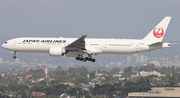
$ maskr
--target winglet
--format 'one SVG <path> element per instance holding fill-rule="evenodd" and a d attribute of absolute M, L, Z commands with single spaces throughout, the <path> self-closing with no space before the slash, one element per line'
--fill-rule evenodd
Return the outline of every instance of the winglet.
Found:
<path fill-rule="evenodd" d="M 143 40 L 152 40 L 156 42 L 161 42 L 164 36 L 169 23 L 171 19 L 171 18 L 172 17 L 168 16 L 166 17 L 157 25 L 153 28 L 149 34 L 145 37 L 144 38 Z"/>

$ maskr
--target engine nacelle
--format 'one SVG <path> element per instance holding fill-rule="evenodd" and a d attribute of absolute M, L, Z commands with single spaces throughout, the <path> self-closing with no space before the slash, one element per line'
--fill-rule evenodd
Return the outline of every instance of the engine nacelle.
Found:
<path fill-rule="evenodd" d="M 62 47 L 50 47 L 49 52 L 50 56 L 63 56 L 66 52 L 64 48 Z"/>

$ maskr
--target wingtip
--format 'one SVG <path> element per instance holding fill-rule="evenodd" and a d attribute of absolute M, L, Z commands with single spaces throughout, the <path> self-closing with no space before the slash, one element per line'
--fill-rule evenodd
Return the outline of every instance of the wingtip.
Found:
<path fill-rule="evenodd" d="M 83 35 L 81 36 L 86 37 L 88 35 Z"/>
<path fill-rule="evenodd" d="M 171 16 L 167 16 L 164 18 L 173 18 Z"/>

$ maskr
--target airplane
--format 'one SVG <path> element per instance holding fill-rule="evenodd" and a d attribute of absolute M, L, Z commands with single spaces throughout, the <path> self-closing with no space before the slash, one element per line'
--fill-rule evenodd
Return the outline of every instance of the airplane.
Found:
<path fill-rule="evenodd" d="M 81 37 L 77 38 L 65 38 L 61 37 L 57 38 L 31 37 L 23 37 L 11 39 L 2 44 L 2 47 L 12 52 L 13 54 L 13 58 L 16 59 L 16 53 L 19 52 L 42 52 L 49 53 L 50 56 L 57 56 L 61 57 L 62 56 L 73 57 L 77 60 L 82 61 L 89 61 L 93 62 L 97 61 L 92 57 L 92 55 L 103 54 L 133 54 L 142 52 L 146 52 L 154 50 L 161 49 L 166 47 L 170 47 L 170 43 L 164 42 L 162 40 L 165 34 L 167 28 L 171 19 L 171 16 L 167 16 L 158 24 L 142 39 L 120 39 L 108 38 L 110 39 L 104 38 L 87 38 L 86 39 L 87 35 L 82 35 Z M 86 54 L 86 57 L 84 57 L 84 54 Z"/>

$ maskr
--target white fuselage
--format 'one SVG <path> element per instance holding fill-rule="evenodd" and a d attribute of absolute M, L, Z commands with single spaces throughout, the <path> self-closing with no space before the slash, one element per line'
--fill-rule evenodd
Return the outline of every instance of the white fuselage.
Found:
<path fill-rule="evenodd" d="M 142 52 L 154 50 L 158 49 L 163 48 L 162 44 L 161 46 L 152 47 L 148 46 L 148 45 L 153 42 L 148 41 L 132 39 L 110 39 L 92 38 L 86 38 L 85 41 L 85 48 L 91 52 L 93 54 L 129 54 Z M 32 38 L 24 37 L 21 38 L 17 38 L 9 40 L 1 46 L 11 51 L 20 52 L 49 52 L 50 47 L 64 47 L 68 45 L 77 39 L 78 38 L 36 38 L 30 37 Z"/>

